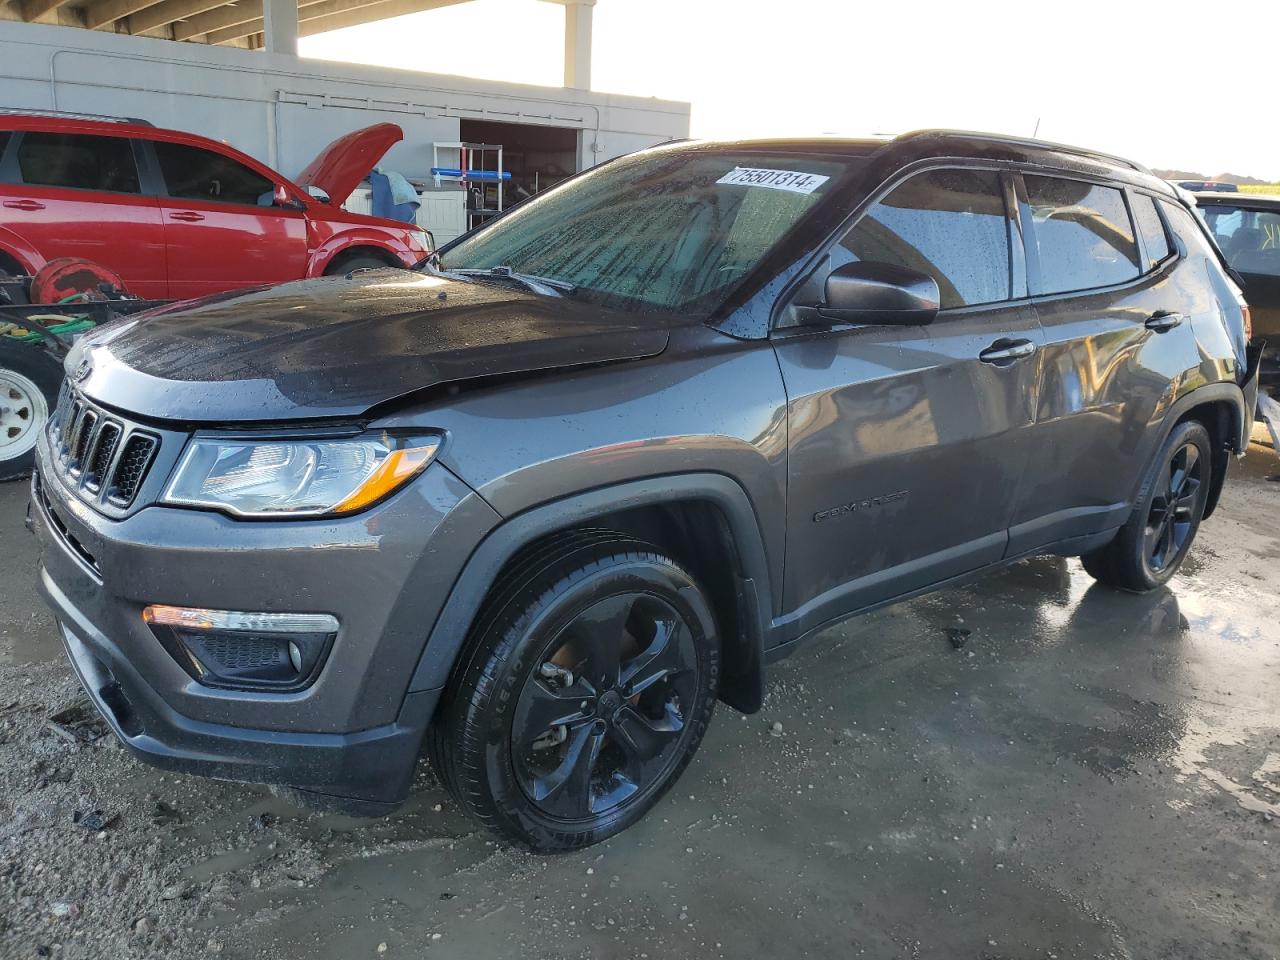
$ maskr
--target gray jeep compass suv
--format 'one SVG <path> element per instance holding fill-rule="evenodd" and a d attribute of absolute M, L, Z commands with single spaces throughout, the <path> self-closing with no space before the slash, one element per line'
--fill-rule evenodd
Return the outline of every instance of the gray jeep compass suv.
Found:
<path fill-rule="evenodd" d="M 182 303 L 99 329 L 67 358 L 68 385 L 38 449 L 31 522 L 45 542 L 40 580 L 82 684 L 121 740 L 143 759 L 168 768 L 281 786 L 300 799 L 353 812 L 385 813 L 405 798 L 422 747 L 459 805 L 488 827 L 541 850 L 599 842 L 642 817 L 689 763 L 719 699 L 744 712 L 761 706 L 764 666 L 835 620 L 1042 552 L 1077 555 L 1101 582 L 1146 591 L 1171 577 L 1218 498 L 1231 455 L 1245 452 L 1256 387 L 1244 304 L 1212 241 L 1167 185 L 1135 164 L 1073 148 L 976 134 L 925 132 L 889 140 L 673 143 L 595 167 L 460 239 L 417 271 L 378 269 Z"/>

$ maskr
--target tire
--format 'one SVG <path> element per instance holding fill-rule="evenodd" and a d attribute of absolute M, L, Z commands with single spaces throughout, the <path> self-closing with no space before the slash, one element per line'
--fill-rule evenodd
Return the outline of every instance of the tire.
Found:
<path fill-rule="evenodd" d="M 38 346 L 0 337 L 0 481 L 17 479 L 30 474 L 34 464 L 36 442 L 56 404 L 63 374 L 61 363 Z"/>
<path fill-rule="evenodd" d="M 346 257 L 338 257 L 324 271 L 324 276 L 335 276 L 348 274 L 357 270 L 386 268 L 390 265 L 383 259 L 371 254 L 354 254 Z"/>
<path fill-rule="evenodd" d="M 428 740 L 434 770 L 461 808 L 495 833 L 539 851 L 566 851 L 600 842 L 640 820 L 672 786 L 694 754 L 712 717 L 720 679 L 719 648 L 710 604 L 694 579 L 660 549 L 618 533 L 594 530 L 559 535 L 524 554 L 495 585 L 469 637 Z"/>
<path fill-rule="evenodd" d="M 1197 421 L 1188 421 L 1177 425 L 1161 447 L 1128 520 L 1111 543 L 1081 557 L 1085 570 L 1099 582 L 1121 589 L 1139 593 L 1151 591 L 1168 581 L 1181 565 L 1194 539 L 1204 512 L 1212 482 L 1212 445 L 1207 429 Z"/>

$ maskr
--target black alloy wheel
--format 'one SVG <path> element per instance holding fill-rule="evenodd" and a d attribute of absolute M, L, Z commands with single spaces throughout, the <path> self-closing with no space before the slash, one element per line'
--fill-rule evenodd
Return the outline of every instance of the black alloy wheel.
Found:
<path fill-rule="evenodd" d="M 565 533 L 533 546 L 509 566 L 485 600 L 428 736 L 433 768 L 464 811 L 498 833 L 541 851 L 569 850 L 599 842 L 640 820 L 679 776 L 696 751 L 712 715 L 719 686 L 719 650 L 712 607 L 699 585 L 676 561 L 652 545 L 610 530 L 584 530 Z"/>
<path fill-rule="evenodd" d="M 1143 592 L 1155 589 L 1170 579 L 1180 566 L 1189 551 L 1205 511 L 1213 481 L 1212 444 L 1206 428 L 1198 421 L 1190 420 L 1175 425 L 1152 463 L 1129 517 L 1111 542 L 1081 557 L 1083 567 L 1098 581 L 1124 590 Z"/>
<path fill-rule="evenodd" d="M 698 666 L 692 631 L 679 612 L 658 596 L 629 592 L 611 596 L 582 611 L 552 640 L 538 668 L 527 678 L 513 717 L 511 737 L 517 778 L 527 797 L 547 815 L 571 821 L 609 814 L 654 787 L 677 755 L 689 705 L 697 703 Z"/>
<path fill-rule="evenodd" d="M 1166 465 L 1164 481 L 1153 493 L 1149 510 L 1144 540 L 1147 550 L 1147 557 L 1152 571 L 1158 573 L 1171 563 L 1179 560 L 1194 531 L 1199 515 L 1197 510 L 1203 478 L 1204 462 L 1195 443 L 1187 442 L 1177 448 Z"/>

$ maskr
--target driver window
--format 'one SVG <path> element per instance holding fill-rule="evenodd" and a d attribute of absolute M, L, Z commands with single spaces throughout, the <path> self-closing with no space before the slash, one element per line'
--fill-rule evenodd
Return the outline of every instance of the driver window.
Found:
<path fill-rule="evenodd" d="M 204 149 L 171 142 L 155 141 L 153 145 L 169 197 L 245 205 L 272 206 L 274 185 L 270 180 L 231 158 Z"/>
<path fill-rule="evenodd" d="M 1000 176 L 994 170 L 942 169 L 924 172 L 909 179 L 868 209 L 832 252 L 831 268 L 853 261 L 879 261 L 909 268 L 932 276 L 938 284 L 942 309 L 1009 300 L 1011 271 L 1008 222 Z"/>

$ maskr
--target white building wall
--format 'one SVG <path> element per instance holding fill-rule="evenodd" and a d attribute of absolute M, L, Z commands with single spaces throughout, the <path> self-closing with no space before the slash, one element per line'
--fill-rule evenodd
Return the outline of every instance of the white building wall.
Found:
<path fill-rule="evenodd" d="M 688 136 L 689 104 L 565 89 L 517 85 L 298 58 L 283 55 L 47 25 L 0 21 L 0 106 L 122 115 L 223 140 L 294 177 L 326 143 L 351 130 L 380 121 L 398 122 L 407 137 L 388 154 L 386 165 L 416 179 L 429 177 L 432 141 L 459 140 L 458 119 L 465 118 L 569 127 L 580 129 L 580 169 L 664 140 Z"/>

